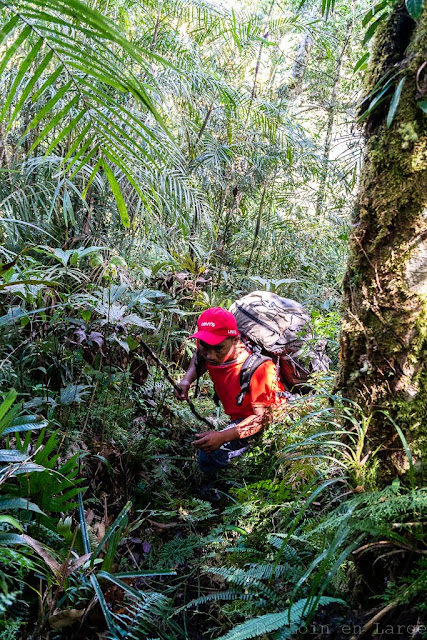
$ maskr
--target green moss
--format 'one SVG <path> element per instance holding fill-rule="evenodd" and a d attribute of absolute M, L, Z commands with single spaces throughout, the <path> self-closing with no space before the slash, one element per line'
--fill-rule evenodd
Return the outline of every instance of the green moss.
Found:
<path fill-rule="evenodd" d="M 406 398 L 396 398 L 391 408 L 396 422 L 407 436 L 412 453 L 421 460 L 425 457 L 427 450 L 427 424 L 425 417 L 427 414 L 427 372 L 423 372 L 418 381 L 418 391 L 415 397 L 410 401 Z"/>
<path fill-rule="evenodd" d="M 411 147 L 411 143 L 418 140 L 418 127 L 416 122 L 407 122 L 400 125 L 398 130 L 403 142 L 401 144 L 402 149 L 407 149 Z"/>
<path fill-rule="evenodd" d="M 417 341 L 413 346 L 411 352 L 408 357 L 408 361 L 415 365 L 419 365 L 419 371 L 413 377 L 411 381 L 411 386 L 414 391 L 414 396 L 410 399 L 405 391 L 399 395 L 394 402 L 393 411 L 396 421 L 407 434 L 410 441 L 411 449 L 414 454 L 420 458 L 426 455 L 427 449 L 427 373 L 424 363 L 427 363 L 427 306 L 424 302 L 424 311 L 420 313 L 416 323 L 416 331 Z"/>

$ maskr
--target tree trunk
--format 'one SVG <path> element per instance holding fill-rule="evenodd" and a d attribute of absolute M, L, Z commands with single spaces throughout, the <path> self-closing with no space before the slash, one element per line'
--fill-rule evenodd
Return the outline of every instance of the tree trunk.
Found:
<path fill-rule="evenodd" d="M 269 35 L 269 24 L 272 12 L 275 5 L 276 0 L 272 0 L 266 19 L 266 24 L 265 31 L 262 37 L 258 55 L 255 69 L 253 85 L 251 95 L 251 100 L 254 100 L 256 96 L 257 82 L 258 75 L 260 67 L 264 44 L 263 40 L 267 40 Z"/>
<path fill-rule="evenodd" d="M 294 62 L 288 82 L 278 89 L 277 93 L 280 97 L 280 105 L 285 101 L 289 104 L 295 101 L 297 97 L 301 94 L 309 60 L 313 44 L 313 37 L 308 29 L 303 35 L 299 43 Z M 314 21 L 318 13 L 318 8 L 316 4 L 312 9 L 308 16 L 308 21 Z"/>
<path fill-rule="evenodd" d="M 329 171 L 329 163 L 335 117 L 337 109 L 337 96 L 341 75 L 342 66 L 346 49 L 350 39 L 353 23 L 350 19 L 347 24 L 345 39 L 338 59 L 335 71 L 334 83 L 332 89 L 330 100 L 327 111 L 328 116 L 322 163 L 322 171 L 321 180 L 316 201 L 316 218 L 319 218 L 322 212 L 325 197 Z"/>
<path fill-rule="evenodd" d="M 403 472 L 409 467 L 398 434 L 389 419 L 376 410 L 386 410 L 403 431 L 418 462 L 427 439 L 427 116 L 416 103 L 427 98 L 427 9 L 417 23 L 409 16 L 403 0 L 399 0 L 391 15 L 378 30 L 368 77 L 367 95 L 388 70 L 399 72 L 389 93 L 390 97 L 374 110 L 365 121 L 366 131 L 366 152 L 355 215 L 348 268 L 344 284 L 345 306 L 341 343 L 341 363 L 336 386 L 343 396 L 357 402 L 372 419 L 368 435 L 371 448 L 381 444 L 384 463 L 381 468 L 389 475 Z M 389 128 L 386 123 L 391 97 L 402 76 L 406 77 L 395 117 Z"/>

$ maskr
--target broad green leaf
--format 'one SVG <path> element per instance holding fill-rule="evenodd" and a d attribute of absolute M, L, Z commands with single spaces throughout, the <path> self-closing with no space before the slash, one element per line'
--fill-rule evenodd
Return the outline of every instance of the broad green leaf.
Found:
<path fill-rule="evenodd" d="M 127 336 L 126 341 L 127 344 L 130 352 L 136 349 L 140 346 L 138 342 L 131 336 Z"/>
<path fill-rule="evenodd" d="M 51 143 L 45 152 L 45 156 L 49 156 L 53 149 L 55 149 L 62 140 L 74 130 L 79 122 L 86 114 L 86 109 L 82 109 L 70 122 L 58 135 Z"/>
<path fill-rule="evenodd" d="M 19 534 L 5 533 L 0 533 L 0 546 L 3 545 L 7 545 L 26 544 L 23 540 L 21 536 Z"/>
<path fill-rule="evenodd" d="M 369 41 L 373 36 L 381 22 L 386 18 L 387 15 L 384 11 L 375 22 L 373 22 L 367 30 L 364 37 L 362 44 L 364 45 L 368 43 Z"/>
<path fill-rule="evenodd" d="M 18 16 L 14 16 L 11 20 L 4 25 L 0 31 L 0 45 L 2 45 L 5 40 L 17 25 L 19 22 L 19 18 Z"/>
<path fill-rule="evenodd" d="M 124 227 L 129 228 L 130 226 L 130 222 L 125 202 L 119 185 L 111 169 L 107 163 L 103 161 L 103 167 L 105 172 L 114 196 L 118 209 L 122 223 Z"/>
<path fill-rule="evenodd" d="M 58 247 L 52 248 L 53 247 L 44 246 L 43 249 L 45 249 L 48 255 L 53 254 L 58 261 L 65 267 L 66 267 L 68 263 L 70 258 L 74 252 L 73 250 L 64 250 Z"/>
<path fill-rule="evenodd" d="M 77 249 L 76 253 L 77 253 L 79 258 L 81 258 L 95 252 L 98 252 L 102 250 L 108 250 L 109 248 L 105 246 L 90 246 L 92 247 L 81 248 Z"/>
<path fill-rule="evenodd" d="M 387 128 L 390 128 L 395 116 L 399 104 L 401 93 L 406 79 L 405 75 L 400 81 L 396 88 L 391 101 L 388 113 L 386 122 Z"/>
<path fill-rule="evenodd" d="M 58 101 L 60 101 L 69 90 L 72 85 L 72 80 L 71 80 L 61 87 L 57 92 L 37 114 L 30 123 L 27 128 L 27 132 L 29 131 L 38 125 L 44 117 L 48 114 Z"/>
<path fill-rule="evenodd" d="M 17 498 L 8 497 L 0 499 L 0 510 L 23 510 L 32 511 L 38 513 L 43 514 L 43 512 L 36 504 L 31 502 L 24 498 Z"/>
<path fill-rule="evenodd" d="M 9 120 L 7 131 L 9 131 L 13 123 L 16 118 L 21 112 L 22 106 L 30 94 L 36 83 L 41 76 L 53 57 L 53 52 L 49 51 L 43 59 L 37 68 L 37 69 L 33 71 L 32 76 L 25 86 Z"/>
<path fill-rule="evenodd" d="M 29 151 L 32 152 L 48 134 L 73 107 L 77 104 L 79 100 L 79 96 L 77 95 L 57 113 L 44 128 L 37 138 L 31 146 Z"/>
<path fill-rule="evenodd" d="M 370 52 L 367 52 L 359 59 L 354 68 L 353 73 L 355 73 L 364 67 L 364 63 L 368 60 L 370 54 L 368 53 Z"/>
<path fill-rule="evenodd" d="M 0 452 L 0 462 L 19 462 L 23 461 L 27 459 L 27 455 L 15 450 L 1 449 Z"/>
<path fill-rule="evenodd" d="M 36 464 L 29 462 L 31 463 L 22 463 L 14 465 L 10 465 L 5 468 L 0 470 L 0 479 L 4 476 L 9 477 L 13 477 L 21 474 L 25 474 L 37 472 L 41 472 L 45 471 L 45 467 Z"/>
<path fill-rule="evenodd" d="M 38 53 L 43 43 L 42 38 L 39 38 L 34 46 L 30 52 L 21 64 L 21 65 L 10 89 L 6 100 L 4 106 L 0 115 L 0 121 L 3 119 L 15 97 L 18 90 L 24 77 L 28 70 Z"/>
<path fill-rule="evenodd" d="M 32 416 L 24 416 L 18 421 L 13 421 L 12 425 L 4 430 L 3 435 L 14 433 L 21 433 L 29 431 L 43 429 L 48 425 L 48 421 L 41 416 L 34 420 L 31 420 Z"/>
<path fill-rule="evenodd" d="M 22 526 L 21 525 L 16 519 L 11 516 L 3 514 L 0 514 L 0 523 L 4 523 L 9 524 L 16 528 L 22 532 L 24 531 Z"/>
<path fill-rule="evenodd" d="M 31 279 L 27 279 L 25 280 L 18 280 L 9 282 L 4 284 L 0 284 L 0 290 L 9 290 L 14 291 L 13 287 L 17 287 L 20 285 L 37 285 L 58 286 L 59 283 L 51 281 Z"/>
<path fill-rule="evenodd" d="M 417 102 L 417 106 L 426 113 L 427 113 L 427 100 L 423 100 L 425 101 L 419 101 Z"/>
<path fill-rule="evenodd" d="M 89 389 L 91 388 L 91 385 L 81 385 L 69 383 L 65 387 L 60 389 L 60 397 L 59 401 L 61 405 L 67 405 L 75 403 L 80 403 L 84 401 L 84 396 L 89 393 Z"/>
<path fill-rule="evenodd" d="M 0 406 L 0 421 L 2 421 L 4 417 L 15 402 L 17 396 L 17 392 L 13 389 L 7 393 L 2 402 Z"/>
<path fill-rule="evenodd" d="M 389 0 L 383 0 L 383 1 L 375 5 L 366 13 L 362 21 L 362 27 L 366 27 L 369 22 L 381 11 L 389 5 Z"/>
<path fill-rule="evenodd" d="M 408 12 L 414 20 L 419 20 L 422 14 L 424 7 L 424 0 L 405 0 L 406 7 Z"/>
<path fill-rule="evenodd" d="M 25 26 L 20 34 L 13 43 L 14 44 L 9 45 L 3 58 L 0 64 L 0 77 L 2 76 L 5 69 L 9 61 L 26 39 L 32 32 L 32 30 L 29 26 Z"/>
<path fill-rule="evenodd" d="M 39 98 L 45 92 L 47 88 L 54 85 L 56 81 L 63 71 L 63 66 L 58 66 L 54 72 L 49 76 L 38 90 L 32 97 L 32 102 L 35 103 Z"/>
<path fill-rule="evenodd" d="M 102 159 L 99 159 L 98 161 L 93 168 L 93 169 L 86 185 L 85 188 L 82 193 L 82 198 L 85 199 L 87 195 L 89 189 L 99 170 L 102 165 Z"/>
<path fill-rule="evenodd" d="M 61 164 L 59 168 L 62 169 L 65 164 L 68 160 L 74 156 L 74 154 L 81 144 L 86 136 L 91 126 L 91 124 L 89 121 L 74 141 L 63 160 L 62 160 Z M 90 145 L 90 139 L 86 141 L 86 144 Z"/>

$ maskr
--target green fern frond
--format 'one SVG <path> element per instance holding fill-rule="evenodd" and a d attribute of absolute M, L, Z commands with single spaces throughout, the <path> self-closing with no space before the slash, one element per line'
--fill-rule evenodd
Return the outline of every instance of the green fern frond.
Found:
<path fill-rule="evenodd" d="M 183 539 L 175 538 L 165 543 L 160 550 L 157 562 L 157 567 L 162 568 L 173 567 L 186 561 L 193 557 L 195 552 L 201 546 L 201 540 L 199 536 L 195 534 L 191 534 Z"/>
<path fill-rule="evenodd" d="M 211 593 L 193 600 L 178 609 L 178 612 L 199 606 L 210 602 L 240 600 L 249 600 L 258 599 L 260 595 L 253 593 L 242 593 L 241 590 L 230 589 L 219 592 Z"/>
<path fill-rule="evenodd" d="M 274 566 L 274 564 L 256 564 L 254 563 L 250 565 L 249 570 L 247 570 L 254 579 L 259 580 L 269 580 L 272 578 L 278 578 L 286 576 L 293 576 L 296 572 L 296 568 L 290 564 L 285 564 Z"/>
<path fill-rule="evenodd" d="M 286 545 L 282 552 L 282 554 L 287 561 L 292 564 L 296 564 L 301 560 L 296 550 L 290 545 Z M 288 537 L 287 534 L 272 534 L 268 536 L 268 542 L 274 547 L 281 550 L 283 546 L 283 541 Z"/>
<path fill-rule="evenodd" d="M 243 589 L 252 591 L 263 595 L 272 602 L 276 601 L 279 595 L 272 589 L 264 584 L 255 577 L 257 572 L 249 570 L 247 571 L 237 568 L 218 567 L 216 568 L 208 568 L 204 569 L 204 573 L 206 573 L 221 577 L 224 580 L 234 585 L 238 585 Z"/>
<path fill-rule="evenodd" d="M 266 614 L 240 624 L 227 634 L 221 637 L 217 640 L 248 640 L 273 632 L 284 629 L 279 637 L 284 640 L 290 636 L 304 620 L 304 612 L 310 600 L 305 598 L 293 604 L 289 610 L 283 612 Z M 342 601 L 335 598 L 323 597 L 319 599 L 318 606 L 324 606 L 334 602 L 338 602 L 342 603 Z"/>

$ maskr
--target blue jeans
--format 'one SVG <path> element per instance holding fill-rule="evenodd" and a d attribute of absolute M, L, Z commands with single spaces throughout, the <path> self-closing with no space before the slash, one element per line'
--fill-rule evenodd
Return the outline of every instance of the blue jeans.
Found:
<path fill-rule="evenodd" d="M 208 476 L 215 477 L 220 469 L 225 468 L 233 458 L 240 456 L 247 451 L 253 438 L 242 438 L 225 443 L 218 449 L 211 453 L 206 453 L 202 451 L 199 451 L 198 456 L 198 464 L 201 471 Z M 234 426 L 240 422 L 240 420 L 236 420 L 229 425 Z"/>

